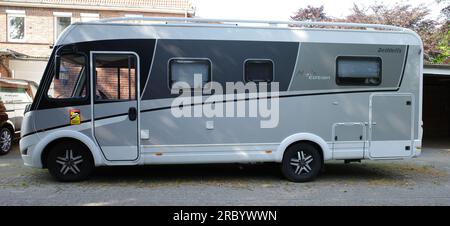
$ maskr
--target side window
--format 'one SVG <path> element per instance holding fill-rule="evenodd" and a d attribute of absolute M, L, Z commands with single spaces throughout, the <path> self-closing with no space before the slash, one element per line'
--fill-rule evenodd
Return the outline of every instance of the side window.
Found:
<path fill-rule="evenodd" d="M 18 88 L 17 91 L 17 95 L 14 99 L 14 103 L 17 104 L 27 104 L 32 102 L 32 97 L 28 94 L 26 89 L 24 88 Z"/>
<path fill-rule="evenodd" d="M 336 81 L 338 85 L 364 86 L 377 86 L 381 84 L 382 78 L 382 62 L 381 58 L 377 57 L 340 57 L 337 59 L 336 72 Z"/>
<path fill-rule="evenodd" d="M 105 101 L 109 102 L 114 101 L 125 101 L 136 100 L 136 67 L 137 61 L 135 56 L 130 54 L 98 54 L 94 56 L 95 64 L 95 79 L 96 101 L 100 102 Z"/>
<path fill-rule="evenodd" d="M 76 54 L 69 54 L 67 55 L 62 55 L 60 58 L 59 69 L 59 73 L 54 76 L 51 84 L 48 90 L 47 94 L 50 99 L 81 99 L 86 97 L 86 81 L 87 83 L 85 66 L 86 64 L 86 58 L 84 55 Z"/>
<path fill-rule="evenodd" d="M 1 101 L 2 99 L 5 104 L 27 104 L 32 102 L 32 97 L 28 91 L 27 93 L 28 89 L 27 84 L 21 81 L 11 80 L 0 80 L 0 99 Z"/>
<path fill-rule="evenodd" d="M 246 82 L 272 82 L 274 78 L 274 65 L 273 61 L 269 60 L 247 60 L 245 63 L 244 67 L 245 79 Z"/>
<path fill-rule="evenodd" d="M 188 84 L 192 89 L 197 90 L 201 90 L 203 86 L 211 81 L 211 61 L 204 59 L 172 59 L 169 63 L 169 88 L 182 88 L 174 86 L 177 82 L 184 82 Z M 201 78 L 201 83 L 199 82 L 195 83 L 194 78 Z"/>
<path fill-rule="evenodd" d="M 3 85 L 5 84 L 0 83 L 0 98 L 3 102 L 5 104 L 14 104 L 14 100 L 16 99 L 17 94 L 17 90 L 16 88 L 12 88 L 8 86 Z"/>

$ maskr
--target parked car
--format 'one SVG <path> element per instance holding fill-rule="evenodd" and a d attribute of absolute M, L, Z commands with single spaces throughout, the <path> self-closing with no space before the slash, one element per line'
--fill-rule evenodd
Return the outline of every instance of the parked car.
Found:
<path fill-rule="evenodd" d="M 6 111 L 6 108 L 3 102 L 3 101 L 0 100 L 0 123 L 2 130 L 1 128 L 0 135 L 0 155 L 4 155 L 8 153 L 10 151 L 11 147 L 11 133 L 9 128 L 8 119 L 8 115 Z"/>
<path fill-rule="evenodd" d="M 15 137 L 19 137 L 20 130 L 23 119 L 26 106 L 32 102 L 37 89 L 37 84 L 31 81 L 11 79 L 0 78 L 0 151 L 0 155 L 4 155 L 10 152 L 13 141 Z"/>

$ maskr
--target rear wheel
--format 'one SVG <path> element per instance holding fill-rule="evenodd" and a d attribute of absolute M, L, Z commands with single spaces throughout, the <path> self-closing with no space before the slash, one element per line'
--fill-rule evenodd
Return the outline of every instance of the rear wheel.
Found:
<path fill-rule="evenodd" d="M 5 127 L 0 130 L 0 155 L 5 155 L 9 153 L 11 149 L 13 137 L 11 130 Z"/>
<path fill-rule="evenodd" d="M 293 182 L 307 182 L 311 181 L 315 179 L 319 173 L 322 167 L 322 161 L 320 151 L 314 146 L 308 143 L 298 143 L 292 145 L 285 151 L 282 163 L 282 171 L 284 176 L 289 180 Z"/>
<path fill-rule="evenodd" d="M 92 173 L 95 167 L 92 155 L 86 147 L 80 143 L 74 142 L 68 141 L 70 142 L 62 142 L 55 145 L 50 151 L 47 160 L 47 166 L 50 173 L 56 180 L 63 182 L 73 182 L 82 181 L 88 179 Z"/>

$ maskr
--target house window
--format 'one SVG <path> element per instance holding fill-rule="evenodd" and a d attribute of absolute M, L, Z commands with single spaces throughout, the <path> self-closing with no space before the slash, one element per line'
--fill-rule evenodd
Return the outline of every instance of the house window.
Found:
<path fill-rule="evenodd" d="M 95 21 L 100 19 L 100 15 L 99 14 L 91 13 L 82 13 L 80 14 L 81 20 L 81 22 L 86 22 Z"/>
<path fill-rule="evenodd" d="M 338 85 L 364 86 L 377 86 L 381 84 L 382 76 L 382 62 L 381 58 L 377 57 L 337 57 L 336 74 L 336 81 Z"/>
<path fill-rule="evenodd" d="M 170 88 L 183 88 L 181 82 L 190 86 L 194 90 L 201 90 L 205 85 L 211 81 L 211 62 L 206 59 L 172 59 L 169 63 L 169 70 Z M 196 81 L 195 79 L 201 79 L 200 81 Z"/>
<path fill-rule="evenodd" d="M 17 42 L 25 41 L 25 11 L 13 10 L 8 10 L 6 11 L 7 15 L 8 31 L 7 30 L 8 36 L 8 41 Z"/>
<path fill-rule="evenodd" d="M 274 73 L 274 66 L 273 61 L 269 60 L 247 60 L 244 67 L 245 79 L 246 82 L 271 82 L 273 81 Z"/>
<path fill-rule="evenodd" d="M 54 14 L 55 22 L 55 26 L 54 24 L 55 30 L 55 35 L 54 40 L 56 41 L 64 30 L 70 25 L 72 21 L 71 16 L 72 18 L 72 14 L 70 13 L 61 13 L 55 12 Z"/>

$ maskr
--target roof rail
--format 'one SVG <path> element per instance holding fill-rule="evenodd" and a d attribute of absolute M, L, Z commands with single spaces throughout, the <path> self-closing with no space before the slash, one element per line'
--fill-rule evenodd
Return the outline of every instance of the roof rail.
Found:
<path fill-rule="evenodd" d="M 340 22 L 318 22 L 296 21 L 274 21 L 252 20 L 219 19 L 191 18 L 173 18 L 151 17 L 123 17 L 119 18 L 112 18 L 95 21 L 98 23 L 125 22 L 145 21 L 162 22 L 168 24 L 172 22 L 183 24 L 203 24 L 214 25 L 228 25 L 239 26 L 239 23 L 246 24 L 265 24 L 271 27 L 279 25 L 284 25 L 300 27 L 331 27 L 336 29 L 345 28 L 355 29 L 356 28 L 371 29 L 375 29 L 395 31 L 408 31 L 408 29 L 403 28 L 389 25 L 371 24 L 348 23 Z"/>

